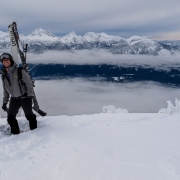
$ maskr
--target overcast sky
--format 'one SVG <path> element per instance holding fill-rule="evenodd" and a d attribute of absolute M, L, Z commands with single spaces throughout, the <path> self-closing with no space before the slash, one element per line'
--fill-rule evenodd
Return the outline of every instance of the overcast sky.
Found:
<path fill-rule="evenodd" d="M 7 27 L 11 22 L 16 21 L 18 25 L 19 32 L 26 35 L 30 34 L 34 29 L 41 28 L 47 30 L 49 30 L 56 35 L 62 36 L 74 30 L 79 35 L 83 35 L 87 32 L 91 31 L 96 32 L 103 32 L 114 35 L 118 35 L 123 37 L 128 38 L 134 35 L 145 36 L 150 38 L 159 40 L 162 39 L 180 39 L 180 0 L 93 0 L 89 1 L 85 0 L 19 0 L 15 1 L 1 0 L 0 22 L 0 30 L 7 31 Z"/>

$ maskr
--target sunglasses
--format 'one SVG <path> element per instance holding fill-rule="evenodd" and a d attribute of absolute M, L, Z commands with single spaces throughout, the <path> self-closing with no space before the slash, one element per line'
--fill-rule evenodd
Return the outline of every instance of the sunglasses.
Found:
<path fill-rule="evenodd" d="M 6 59 L 11 59 L 11 57 L 9 55 L 5 54 L 3 55 L 1 55 L 0 58 L 1 60 Z"/>

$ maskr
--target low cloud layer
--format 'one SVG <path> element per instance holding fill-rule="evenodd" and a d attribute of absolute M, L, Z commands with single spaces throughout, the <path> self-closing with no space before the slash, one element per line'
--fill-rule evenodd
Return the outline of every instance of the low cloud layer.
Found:
<path fill-rule="evenodd" d="M 113 105 L 117 108 L 121 108 L 126 109 L 131 113 L 156 113 L 162 108 L 166 108 L 167 106 L 166 100 L 171 100 L 174 104 L 175 98 L 180 99 L 180 89 L 162 86 L 151 82 L 135 83 L 110 83 L 104 82 L 104 83 L 96 81 L 92 82 L 85 80 L 75 78 L 77 79 L 71 79 L 54 81 L 36 81 L 36 85 L 35 89 L 40 106 L 42 110 L 47 111 L 49 116 L 62 115 L 69 115 L 88 114 L 101 113 L 103 106 Z M 0 89 L 0 98 L 2 101 L 2 86 Z M 1 110 L 1 114 L 4 118 L 7 115 Z"/>
<path fill-rule="evenodd" d="M 168 69 L 175 68 L 179 69 L 180 67 L 180 55 L 172 56 L 161 56 L 139 55 L 127 55 L 113 54 L 105 50 L 77 50 L 72 52 L 66 51 L 48 51 L 42 54 L 28 54 L 28 62 L 31 63 L 40 64 L 38 63 L 45 64 L 51 63 L 64 64 L 75 64 L 80 65 L 84 64 L 88 65 L 95 64 L 93 65 L 102 64 L 116 65 L 123 66 L 137 66 L 150 67 L 158 69 Z"/>
<path fill-rule="evenodd" d="M 36 64 L 62 64 L 67 65 L 65 64 L 86 65 L 98 65 L 102 64 L 115 65 L 122 67 L 129 66 L 140 66 L 145 68 L 148 67 L 164 70 L 169 70 L 173 68 L 180 69 L 180 55 L 153 56 L 149 55 L 139 55 L 111 54 L 113 53 L 106 51 L 108 50 L 76 50 L 72 51 L 49 51 L 45 52 L 42 54 L 37 54 L 27 53 L 27 63 Z M 4 52 L 9 52 L 10 54 L 10 49 L 0 49 L 0 54 Z"/>
<path fill-rule="evenodd" d="M 0 29 L 6 31 L 9 24 L 14 21 L 17 21 L 19 29 L 21 33 L 27 35 L 37 28 L 42 28 L 50 31 L 55 34 L 64 35 L 74 30 L 78 34 L 84 34 L 89 31 L 101 32 L 105 32 L 109 34 L 119 35 L 125 38 L 129 37 L 133 35 L 147 36 L 151 38 L 161 39 L 163 38 L 173 39 L 173 34 L 178 33 L 175 39 L 180 39 L 180 35 L 179 31 L 180 27 L 179 21 L 180 11 L 180 0 L 150 0 L 119 0 L 121 1 L 113 0 L 102 0 L 94 1 L 96 0 L 86 1 L 78 0 L 74 1 L 68 0 L 64 1 L 52 0 L 37 0 L 39 1 L 31 0 L 32 1 L 19 0 L 13 1 L 1 0 L 2 7 L 0 13 L 1 20 Z M 168 37 L 165 35 L 168 34 Z"/>

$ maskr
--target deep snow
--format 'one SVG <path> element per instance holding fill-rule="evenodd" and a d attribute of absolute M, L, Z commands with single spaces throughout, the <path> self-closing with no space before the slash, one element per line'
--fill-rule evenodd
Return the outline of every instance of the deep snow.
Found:
<path fill-rule="evenodd" d="M 154 113 L 154 114 L 133 114 L 128 113 L 112 114 L 102 114 L 70 116 L 38 117 L 38 129 L 22 133 L 19 135 L 5 136 L 0 133 L 0 170 L 3 180 L 12 180 L 16 179 L 21 180 L 73 180 L 163 180 L 180 180 L 180 114 L 171 115 Z M 18 117 L 21 130 L 28 130 L 28 124 L 24 117 Z M 6 124 L 6 119 L 2 118 L 0 122 L 1 125 Z"/>

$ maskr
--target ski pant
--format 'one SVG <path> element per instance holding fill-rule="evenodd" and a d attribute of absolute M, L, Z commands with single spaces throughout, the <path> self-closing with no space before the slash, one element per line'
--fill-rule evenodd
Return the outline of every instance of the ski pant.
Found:
<path fill-rule="evenodd" d="M 11 133 L 14 134 L 19 134 L 20 132 L 19 126 L 17 121 L 16 116 L 18 112 L 20 107 L 23 109 L 26 117 L 29 122 L 30 131 L 36 128 L 37 128 L 37 123 L 36 116 L 32 111 L 32 98 L 22 98 L 20 99 L 11 97 L 8 113 L 8 117 L 7 120 L 11 128 Z"/>

